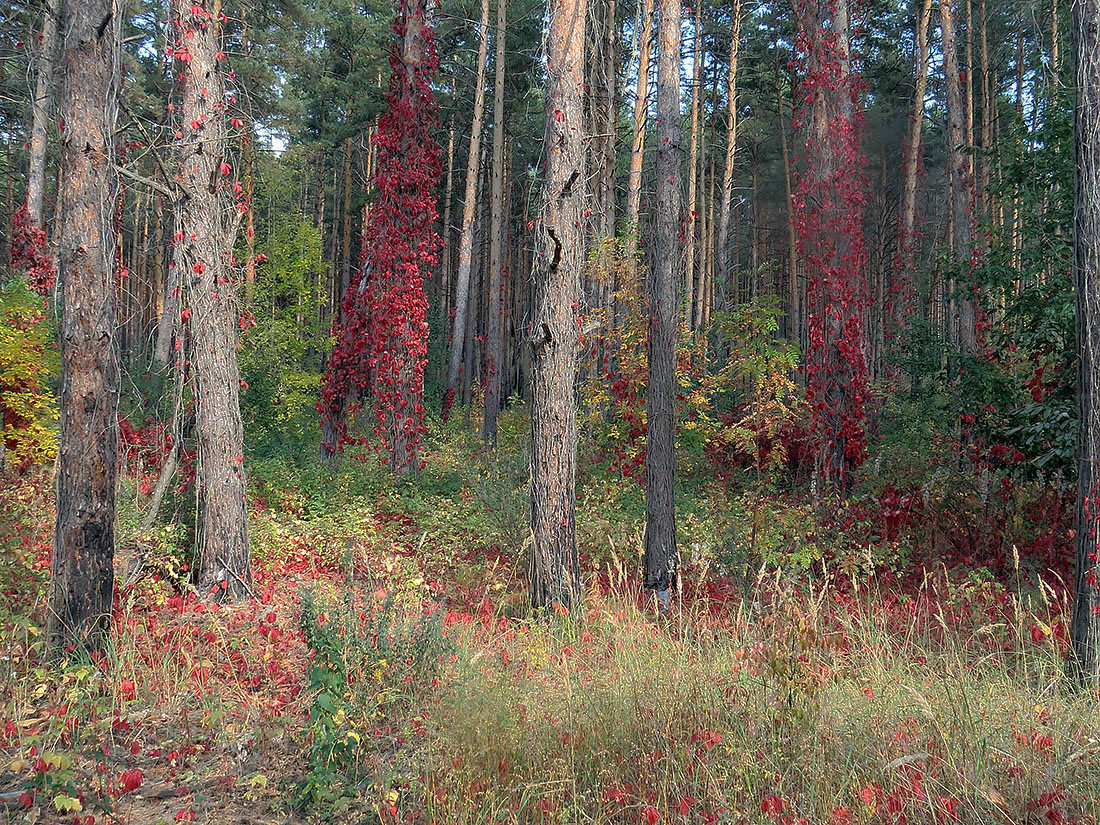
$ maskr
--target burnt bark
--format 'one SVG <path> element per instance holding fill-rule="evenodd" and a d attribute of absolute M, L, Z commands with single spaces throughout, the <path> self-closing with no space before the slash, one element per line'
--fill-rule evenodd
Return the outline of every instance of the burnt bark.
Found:
<path fill-rule="evenodd" d="M 120 68 L 120 12 L 114 0 L 87 0 L 67 3 L 64 21 L 63 67 L 61 161 L 63 183 L 59 195 L 59 298 L 61 314 L 58 335 L 62 364 L 61 413 L 56 496 L 57 511 L 47 636 L 52 649 L 60 654 L 72 648 L 103 649 L 109 632 L 114 582 L 113 565 L 117 461 L 119 372 L 114 292 L 115 240 L 112 225 L 117 179 L 113 164 Z"/>
<path fill-rule="evenodd" d="M 583 114 L 586 0 L 549 0 L 545 133 L 546 175 L 542 193 L 533 275 L 534 307 L 527 340 L 531 350 L 532 394 L 531 419 L 531 515 L 530 600 L 532 608 L 572 607 L 580 594 L 580 575 L 575 530 L 576 419 L 573 391 L 577 357 L 576 305 L 584 256 L 583 200 L 585 181 L 584 118 Z"/>

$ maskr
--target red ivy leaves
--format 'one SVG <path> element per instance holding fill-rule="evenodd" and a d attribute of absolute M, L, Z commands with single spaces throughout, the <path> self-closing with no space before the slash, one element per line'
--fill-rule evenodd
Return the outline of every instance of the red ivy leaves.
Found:
<path fill-rule="evenodd" d="M 865 405 L 869 397 L 865 356 L 864 309 L 867 303 L 866 254 L 863 232 L 863 213 L 868 196 L 860 138 L 864 121 L 857 102 L 863 83 L 857 71 L 853 71 L 850 45 L 825 23 L 836 19 L 835 4 L 829 0 L 798 0 L 795 5 L 799 23 L 798 48 L 805 68 L 798 121 L 808 125 L 805 146 L 806 169 L 799 177 L 795 200 L 799 250 L 806 260 L 809 274 L 809 349 L 806 366 L 808 399 L 812 412 L 814 434 L 820 446 L 819 470 L 824 479 L 844 489 L 851 483 L 851 471 L 863 461 L 866 452 Z"/>
<path fill-rule="evenodd" d="M 380 157 L 374 183 L 378 193 L 363 235 L 361 265 L 346 291 L 335 327 L 336 343 L 328 364 L 318 409 L 341 445 L 347 439 L 346 404 L 353 392 L 363 399 L 370 393 L 374 397 L 379 447 L 392 455 L 395 470 L 414 460 L 423 431 L 423 375 L 427 357 L 427 304 L 423 289 L 424 271 L 435 265 L 440 240 L 435 231 L 437 190 L 442 168 L 440 149 L 432 133 L 437 124 L 437 110 L 430 82 L 439 64 L 431 28 L 424 24 L 426 0 L 398 0 L 390 58 L 391 74 L 386 106 L 374 139 Z M 420 27 L 408 33 L 409 25 Z"/>
<path fill-rule="evenodd" d="M 25 201 L 16 212 L 12 218 L 10 257 L 12 270 L 25 274 L 31 287 L 40 295 L 46 296 L 56 281 L 56 270 L 53 258 L 48 254 L 47 233 L 32 220 Z"/>

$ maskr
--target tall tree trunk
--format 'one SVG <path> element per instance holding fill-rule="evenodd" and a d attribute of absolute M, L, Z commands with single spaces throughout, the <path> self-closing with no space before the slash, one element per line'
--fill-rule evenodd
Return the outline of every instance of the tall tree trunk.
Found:
<path fill-rule="evenodd" d="M 1077 104 L 1075 133 L 1077 190 L 1075 215 L 1079 424 L 1078 439 L 1078 483 L 1075 542 L 1076 556 L 1075 596 L 1071 632 L 1071 668 L 1082 681 L 1094 681 L 1100 669 L 1100 494 L 1100 342 L 1100 2 L 1096 0 L 1077 0 L 1073 7 L 1075 36 Z"/>
<path fill-rule="evenodd" d="M 600 125 L 603 135 L 601 143 L 600 170 L 601 177 L 599 192 L 600 223 L 599 230 L 600 237 L 610 237 L 615 232 L 615 183 L 618 110 L 616 98 L 618 74 L 617 68 L 620 52 L 617 41 L 616 0 L 607 0 L 605 10 L 603 59 L 601 67 L 602 77 L 601 82 L 604 101 L 603 119 Z M 606 284 L 599 284 L 599 305 L 604 303 Z"/>
<path fill-rule="evenodd" d="M 729 269 L 728 243 L 733 190 L 733 181 L 737 136 L 737 81 L 739 50 L 741 17 L 741 0 L 734 0 L 731 12 L 731 40 L 727 94 L 728 102 L 726 146 L 718 224 L 716 256 L 716 278 L 719 284 L 727 284 Z M 786 152 L 786 144 L 784 135 L 784 152 Z"/>
<path fill-rule="evenodd" d="M 647 107 L 650 59 L 652 46 L 653 0 L 641 0 L 639 11 L 641 33 L 638 39 L 639 62 L 633 118 L 633 136 L 627 187 L 627 228 L 628 238 L 626 252 L 628 259 L 632 260 L 636 254 L 638 237 L 640 230 L 639 221 L 645 134 L 647 125 Z"/>
<path fill-rule="evenodd" d="M 61 411 L 57 481 L 57 508 L 47 637 L 54 652 L 62 655 L 72 646 L 102 650 L 106 646 L 112 607 L 119 378 L 114 270 L 116 257 L 112 224 L 117 178 L 114 168 L 114 139 L 120 74 L 120 38 L 121 10 L 114 0 L 87 0 L 66 4 L 62 63 L 64 77 L 60 116 L 65 125 L 61 138 L 62 187 L 60 192 L 59 295 L 61 314 L 58 336 L 62 362 Z"/>
<path fill-rule="evenodd" d="M 927 82 L 929 49 L 928 44 L 928 32 L 931 15 L 932 0 L 924 0 L 916 26 L 917 57 L 916 84 L 908 132 L 903 152 L 903 186 L 898 237 L 898 254 L 893 273 L 894 282 L 890 297 L 885 331 L 889 336 L 900 326 L 905 324 L 913 309 L 913 278 L 916 263 L 914 257 L 916 214 L 916 200 Z"/>
<path fill-rule="evenodd" d="M 534 305 L 528 343 L 532 349 L 531 460 L 531 529 L 530 600 L 533 608 L 572 607 L 579 598 L 580 574 L 575 533 L 576 427 L 573 388 L 576 371 L 578 285 L 585 255 L 583 209 L 585 179 L 584 110 L 586 0 L 549 0 L 545 132 L 546 175 L 543 187 L 533 275 Z"/>
<path fill-rule="evenodd" d="M 690 260 L 679 255 L 681 161 L 680 156 L 680 4 L 675 0 L 659 0 L 657 118 L 657 218 L 654 268 L 650 293 L 649 381 L 647 395 L 646 482 L 646 518 L 644 576 L 645 587 L 655 591 L 660 607 L 669 608 L 669 591 L 676 586 L 677 562 L 674 495 L 675 394 L 676 333 L 679 313 L 676 297 L 681 259 L 690 267 Z"/>
<path fill-rule="evenodd" d="M 694 301 L 694 286 L 698 181 L 699 135 L 703 58 L 702 0 L 696 0 L 694 22 L 693 67 L 690 137 L 688 161 L 688 207 L 683 229 L 685 238 L 684 259 L 686 322 L 691 326 Z"/>
<path fill-rule="evenodd" d="M 44 4 L 43 20 L 38 57 L 35 94 L 32 104 L 32 126 L 29 150 L 29 167 L 27 183 L 27 204 L 29 216 L 36 227 L 42 227 L 42 209 L 45 186 L 47 134 L 54 68 L 58 18 L 58 0 L 47 0 Z"/>
<path fill-rule="evenodd" d="M 801 348 L 802 314 L 802 290 L 798 267 L 798 234 L 795 219 L 791 160 L 783 109 L 783 98 L 779 82 L 778 66 L 776 76 L 776 94 L 783 168 L 787 226 L 787 245 L 788 256 L 787 269 L 788 285 L 787 338 Z"/>
<path fill-rule="evenodd" d="M 993 126 L 996 101 L 996 83 L 991 66 L 988 42 L 988 17 L 986 0 L 979 0 L 979 58 L 982 80 L 982 106 L 981 145 L 984 152 L 980 167 L 981 171 L 976 197 L 982 211 L 992 219 L 993 210 L 990 189 L 990 174 L 991 154 L 994 150 Z"/>
<path fill-rule="evenodd" d="M 441 226 L 442 246 L 440 254 L 441 266 L 441 293 L 440 297 L 441 315 L 445 330 L 449 331 L 451 324 L 450 312 L 451 306 L 451 239 L 452 233 L 450 224 L 453 187 L 454 145 L 454 123 L 452 114 L 448 130 L 447 168 L 444 200 L 443 217 Z M 449 352 L 445 346 L 444 353 Z M 367 226 L 365 220 L 362 226 Z"/>
<path fill-rule="evenodd" d="M 489 28 L 489 0 L 482 0 L 480 36 L 474 106 L 463 206 L 463 216 L 458 257 L 458 265 L 452 343 L 448 367 L 446 392 L 443 403 L 442 418 L 446 422 L 458 390 L 470 300 L 470 275 L 472 264 L 473 240 L 473 226 L 477 201 L 477 185 L 479 173 L 480 149 L 484 106 Z"/>
<path fill-rule="evenodd" d="M 175 268 L 186 293 L 190 309 L 191 359 L 195 385 L 201 522 L 198 540 L 198 585 L 201 592 L 217 600 L 235 600 L 251 594 L 251 581 L 242 420 L 239 402 L 240 378 L 236 352 L 239 309 L 230 261 L 240 216 L 233 204 L 227 146 L 224 82 L 218 62 L 221 58 L 220 0 L 207 5 L 189 0 L 171 0 L 181 104 L 178 183 L 182 192 L 174 253 Z"/>
<path fill-rule="evenodd" d="M 962 267 L 969 267 L 971 262 L 973 228 L 970 204 L 973 193 L 973 182 L 968 155 L 965 150 L 964 117 L 952 4 L 953 0 L 940 0 L 940 14 L 944 56 L 944 68 L 947 104 L 947 122 L 948 156 L 952 171 L 951 182 L 951 209 L 953 232 L 953 247 L 956 260 Z M 964 287 L 967 293 L 958 299 L 959 341 L 963 352 L 973 356 L 977 351 L 977 306 L 971 294 L 972 286 L 967 282 Z"/>
<path fill-rule="evenodd" d="M 497 437 L 497 422 L 501 401 L 501 369 L 503 362 L 501 355 L 501 323 L 503 311 L 501 282 L 505 223 L 504 204 L 504 167 L 505 147 L 504 92 L 507 15 L 507 0 L 498 0 L 496 34 L 496 58 L 494 86 L 494 114 L 493 159 L 490 226 L 490 242 L 486 336 L 486 358 L 482 436 L 487 447 L 495 449 Z"/>
<path fill-rule="evenodd" d="M 253 301 L 256 271 L 255 250 L 255 219 L 253 198 L 254 194 L 254 149 L 253 142 L 255 135 L 252 119 L 248 119 L 242 139 L 242 173 L 246 211 L 244 215 L 245 227 L 246 252 L 244 282 L 244 307 L 246 311 L 250 310 Z M 249 2 L 242 2 L 241 7 L 241 29 L 242 51 L 246 58 L 251 57 L 251 42 L 248 35 L 248 25 L 247 18 Z"/>

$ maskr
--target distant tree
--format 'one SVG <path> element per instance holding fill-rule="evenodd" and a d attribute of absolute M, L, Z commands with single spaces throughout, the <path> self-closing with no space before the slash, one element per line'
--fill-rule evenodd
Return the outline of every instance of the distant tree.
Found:
<path fill-rule="evenodd" d="M 172 262 L 188 306 L 185 310 L 196 405 L 196 425 L 199 461 L 198 485 L 201 519 L 198 541 L 198 581 L 200 592 L 218 600 L 237 600 L 251 593 L 250 551 L 245 477 L 243 425 L 239 401 L 240 377 L 237 356 L 237 336 L 240 314 L 236 291 L 238 277 L 232 255 L 243 205 L 241 185 L 234 183 L 229 144 L 227 108 L 229 101 L 222 71 L 222 23 L 216 0 L 171 0 L 172 39 L 178 83 L 177 162 L 176 183 L 182 195 L 178 202 Z"/>
<path fill-rule="evenodd" d="M 501 374 L 503 367 L 501 331 L 503 310 L 502 299 L 502 277 L 506 219 L 504 210 L 505 120 L 505 75 L 507 8 L 507 0 L 498 0 L 494 90 L 494 119 L 488 291 L 489 303 L 486 311 L 487 329 L 484 401 L 482 436 L 487 447 L 495 449 L 497 438 L 497 422 L 501 404 Z"/>
<path fill-rule="evenodd" d="M 657 137 L 657 198 L 654 267 L 650 288 L 646 457 L 646 515 L 644 579 L 645 587 L 655 591 L 663 606 L 668 604 L 669 592 L 676 584 L 677 566 L 674 495 L 676 410 L 676 345 L 679 310 L 677 299 L 678 283 L 684 265 L 679 240 L 682 227 L 680 192 L 681 173 L 680 56 L 681 28 L 680 5 L 676 0 L 659 0 L 657 7 L 658 22 Z"/>
<path fill-rule="evenodd" d="M 586 0 L 550 0 L 547 48 L 544 148 L 546 160 L 533 274 L 534 304 L 528 340 L 532 350 L 531 481 L 532 539 L 530 577 L 530 601 L 533 608 L 572 607 L 579 595 L 580 575 L 575 533 L 576 419 L 573 390 L 577 358 L 577 306 L 580 274 L 585 257 L 583 202 L 585 182 L 584 112 Z"/>
<path fill-rule="evenodd" d="M 1080 0 L 1074 6 L 1077 100 L 1075 129 L 1077 181 L 1075 222 L 1079 424 L 1077 455 L 1078 466 L 1075 598 L 1071 630 L 1071 666 L 1081 680 L 1095 679 L 1100 671 L 1100 500 L 1100 473 L 1096 467 L 1100 457 L 1100 1 Z"/>
<path fill-rule="evenodd" d="M 114 587 L 113 560 L 118 443 L 117 411 L 120 380 L 116 336 L 115 287 L 115 237 L 111 227 L 118 179 L 114 171 L 117 102 L 120 74 L 120 18 L 116 0 L 89 0 L 66 3 L 63 26 L 61 121 L 64 125 L 61 140 L 62 185 L 59 194 L 60 320 L 58 338 L 62 361 L 61 413 L 57 484 L 57 510 L 47 634 L 52 648 L 60 652 L 72 646 L 102 650 L 109 630 Z"/>

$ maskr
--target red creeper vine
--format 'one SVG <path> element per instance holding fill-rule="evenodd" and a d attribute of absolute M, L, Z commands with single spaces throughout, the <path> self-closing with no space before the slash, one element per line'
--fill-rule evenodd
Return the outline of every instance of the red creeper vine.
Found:
<path fill-rule="evenodd" d="M 427 305 L 423 288 L 424 272 L 435 266 L 440 239 L 436 233 L 436 193 L 442 169 L 441 152 L 432 132 L 437 125 L 437 109 L 430 83 L 439 63 L 431 29 L 425 22 L 426 0 L 399 0 L 393 28 L 395 36 L 390 55 L 391 75 L 385 113 L 381 116 L 374 140 L 380 157 L 374 180 L 377 196 L 364 229 L 359 269 L 345 293 L 334 329 L 336 344 L 328 362 L 318 407 L 332 448 L 348 442 L 346 415 L 352 391 L 361 398 L 374 394 L 376 448 L 388 452 L 391 469 L 398 471 L 418 470 L 417 446 L 424 431 L 423 376 L 427 358 Z"/>

